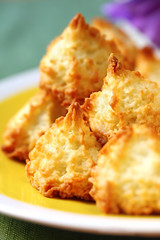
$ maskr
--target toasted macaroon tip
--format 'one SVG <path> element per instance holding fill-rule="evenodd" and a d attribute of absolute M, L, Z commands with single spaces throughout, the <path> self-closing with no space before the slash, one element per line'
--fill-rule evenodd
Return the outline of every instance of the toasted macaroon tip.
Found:
<path fill-rule="evenodd" d="M 108 59 L 108 63 L 107 76 L 110 72 L 110 74 L 118 73 L 118 71 L 122 69 L 122 65 L 121 64 L 113 53 L 111 53 Z"/>
<path fill-rule="evenodd" d="M 84 118 L 84 114 L 79 103 L 75 98 L 70 106 L 69 106 L 67 115 L 65 116 L 67 117 L 61 117 L 57 119 L 56 119 L 55 123 L 58 123 L 63 121 L 68 125 L 72 124 L 77 126 L 81 126 L 81 122 L 83 118 L 83 121 L 85 121 Z M 86 124 L 88 123 L 86 122 L 85 122 Z"/>
<path fill-rule="evenodd" d="M 160 191 L 159 185 L 160 179 L 160 172 L 157 168 L 160 164 L 160 137 L 157 135 L 155 130 L 145 125 L 133 125 L 118 133 L 103 147 L 98 155 L 98 164 L 92 172 L 92 176 L 91 180 L 93 184 L 93 188 L 91 189 L 90 193 L 96 202 L 97 205 L 103 212 L 117 214 L 121 213 L 137 215 L 146 215 L 160 213 L 160 199 L 159 201 Z"/>
<path fill-rule="evenodd" d="M 89 179 L 92 167 L 97 163 L 97 156 L 100 146 L 84 119 L 84 114 L 78 102 L 74 101 L 69 108 L 67 115 L 56 120 L 50 129 L 38 140 L 34 149 L 30 152 L 26 167 L 26 173 L 33 187 L 35 187 L 42 195 L 49 197 L 74 198 L 74 197 L 87 200 L 91 200 L 92 198 L 89 194 L 92 184 L 87 180 Z"/>
<path fill-rule="evenodd" d="M 74 29 L 78 28 L 82 28 L 87 26 L 87 25 L 84 18 L 81 13 L 77 13 L 70 22 L 69 25 L 71 28 L 76 28 Z"/>

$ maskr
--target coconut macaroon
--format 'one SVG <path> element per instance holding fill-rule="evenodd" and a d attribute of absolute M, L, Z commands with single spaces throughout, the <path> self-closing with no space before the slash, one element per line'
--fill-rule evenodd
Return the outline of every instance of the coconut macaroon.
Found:
<path fill-rule="evenodd" d="M 122 61 L 125 66 L 130 67 L 126 56 L 121 57 L 121 54 L 113 41 L 108 41 L 102 36 L 98 30 L 90 26 L 86 23 L 84 18 L 81 14 L 77 14 L 72 20 L 62 34 L 53 41 L 48 48 L 46 55 L 42 59 L 40 64 L 41 80 L 40 84 L 41 88 L 46 89 L 51 91 L 58 96 L 60 101 L 65 105 L 70 105 L 74 98 L 81 102 L 93 92 L 100 90 L 103 83 L 103 79 L 107 73 L 108 58 L 111 52 L 115 53 Z"/>
<path fill-rule="evenodd" d="M 159 59 L 155 56 L 154 51 L 153 49 L 149 47 L 145 47 L 138 52 L 136 60 L 136 68 L 142 75 L 146 77 L 152 81 L 157 82 L 157 83 L 160 87 L 160 57 Z"/>
<path fill-rule="evenodd" d="M 134 125 L 125 130 L 120 132 L 103 147 L 98 156 L 98 164 L 93 171 L 91 180 L 93 183 L 93 187 L 90 193 L 95 200 L 97 205 L 103 212 L 116 214 L 121 213 L 141 215 L 146 215 L 154 213 L 160 213 L 160 138 L 152 129 L 142 125 Z"/>
<path fill-rule="evenodd" d="M 32 150 L 35 144 L 38 139 L 51 125 L 55 120 L 58 117 L 65 115 L 66 111 L 63 106 L 61 107 L 57 100 L 52 97 L 49 94 L 42 90 L 39 90 L 25 105 L 16 115 L 11 118 L 6 127 L 4 134 L 4 140 L 3 144 L 2 149 L 9 157 L 24 161 L 28 158 L 28 154 L 30 150 Z"/>
<path fill-rule="evenodd" d="M 123 55 L 127 56 L 128 62 L 129 60 L 130 65 L 134 67 L 136 58 L 137 50 L 137 49 L 133 42 L 128 35 L 117 26 L 113 24 L 107 20 L 102 18 L 94 18 L 91 23 L 92 26 L 98 29 L 101 33 L 102 34 L 104 34 L 106 39 L 115 41 L 116 44 L 118 48 L 122 54 Z"/>
<path fill-rule="evenodd" d="M 96 140 L 95 136 L 93 135 L 84 119 L 83 113 L 78 102 L 73 102 L 69 109 L 69 111 L 66 116 L 58 119 L 56 121 L 52 126 L 38 141 L 34 149 L 30 152 L 29 157 L 26 167 L 26 173 L 33 187 L 35 187 L 39 192 L 45 196 L 50 197 L 72 198 L 75 197 L 87 200 L 91 199 L 89 194 L 92 184 L 87 180 L 90 176 L 92 167 L 97 163 L 97 156 L 100 146 Z"/>
<path fill-rule="evenodd" d="M 102 90 L 98 92 L 91 94 L 90 98 L 86 99 L 83 109 L 86 111 L 86 115 L 89 121 L 91 129 L 98 136 L 104 138 L 104 141 L 107 141 L 107 139 L 112 137 L 115 133 L 121 129 L 134 123 L 143 124 L 147 124 L 156 128 L 157 133 L 160 133 L 160 89 L 157 84 L 142 77 L 139 72 L 131 71 L 124 69 L 120 63 L 112 53 L 109 59 L 109 64 L 106 77 L 104 80 L 104 84 Z"/>

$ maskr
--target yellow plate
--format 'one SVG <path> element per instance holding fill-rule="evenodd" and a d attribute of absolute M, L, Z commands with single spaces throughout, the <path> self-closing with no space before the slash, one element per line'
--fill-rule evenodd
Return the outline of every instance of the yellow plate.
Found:
<path fill-rule="evenodd" d="M 82 231 L 86 231 L 99 233 L 126 234 L 143 234 L 160 235 L 160 217 L 137 217 L 114 215 L 103 215 L 98 209 L 95 204 L 76 200 L 49 199 L 43 196 L 35 189 L 29 183 L 24 171 L 25 164 L 12 160 L 7 157 L 0 150 L 0 212 L 26 220 L 52 226 L 62 227 L 70 229 L 77 229 Z M 24 84 L 29 87 L 35 85 L 38 81 L 38 76 L 34 72 L 25 73 L 0 83 L 0 96 L 1 100 L 5 97 L 5 93 L 12 96 L 4 100 L 0 102 L 0 144 L 3 143 L 2 137 L 6 124 L 11 117 L 24 105 L 27 100 L 35 94 L 37 90 L 36 88 L 28 90 L 22 91 L 24 88 Z M 17 95 L 13 96 L 13 92 Z M 34 80 L 36 75 L 37 79 Z"/>

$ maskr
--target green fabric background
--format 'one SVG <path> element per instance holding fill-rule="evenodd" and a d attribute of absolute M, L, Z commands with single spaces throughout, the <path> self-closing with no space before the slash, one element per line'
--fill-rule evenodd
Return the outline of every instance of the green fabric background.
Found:
<path fill-rule="evenodd" d="M 81 12 L 85 16 L 87 21 L 95 16 L 100 15 L 100 7 L 104 0 L 44 0 L 39 1 L 37 0 L 33 1 L 29 0 L 30 1 L 24 1 L 0 2 L 0 79 L 15 73 L 35 67 L 38 67 L 40 60 L 45 53 L 46 47 L 54 37 L 60 34 L 72 18 L 77 12 Z"/>
<path fill-rule="evenodd" d="M 131 237 L 123 236 L 99 235 L 95 234 L 84 233 L 80 232 L 70 231 L 59 229 L 51 228 L 43 226 L 32 224 L 17 220 L 4 216 L 0 216 L 0 240 L 52 240 L 135 240 L 152 239 L 150 238 Z"/>
<path fill-rule="evenodd" d="M 31 68 L 38 67 L 40 60 L 44 54 L 47 46 L 54 37 L 61 33 L 70 20 L 77 12 L 81 12 L 85 16 L 88 22 L 94 16 L 100 15 L 100 7 L 104 0 L 44 0 L 39 1 L 37 0 L 33 1 L 24 1 L 0 2 L 0 79 L 8 76 Z M 74 232 L 51 228 L 21 221 L 6 216 L 0 215 L 0 240 L 33 240 L 54 239 L 58 240 L 65 239 L 75 240 L 90 239 L 94 240 L 113 239 L 140 239 L 136 237 L 128 237 L 108 236 Z"/>

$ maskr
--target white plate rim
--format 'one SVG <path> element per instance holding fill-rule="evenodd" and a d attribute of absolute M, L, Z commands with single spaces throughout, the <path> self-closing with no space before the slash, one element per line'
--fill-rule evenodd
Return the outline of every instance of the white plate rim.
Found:
<path fill-rule="evenodd" d="M 102 234 L 124 235 L 153 236 L 160 236 L 160 218 L 156 217 L 146 218 L 132 217 L 102 216 L 91 215 L 66 212 L 42 207 L 19 201 L 9 197 L 0 194 L 0 213 L 16 218 L 26 221 L 52 227 L 56 227 L 66 229 L 93 233 Z M 16 75 L 4 79 L 0 81 L 0 101 L 1 101 L 26 89 L 34 87 L 38 85 L 39 78 L 39 74 L 38 69 L 32 69 Z"/>

